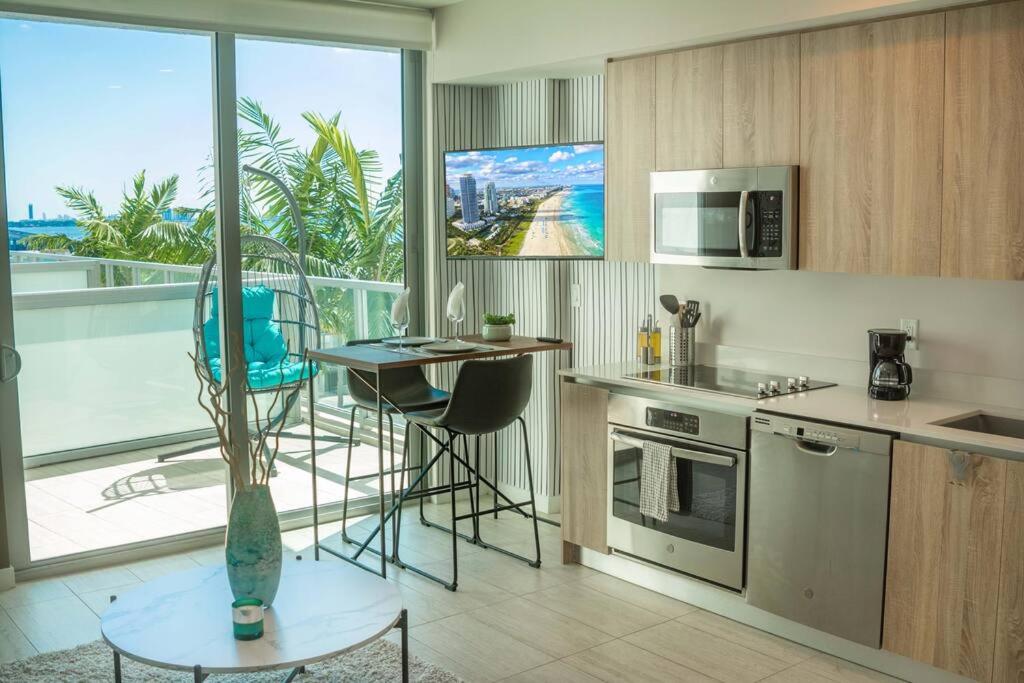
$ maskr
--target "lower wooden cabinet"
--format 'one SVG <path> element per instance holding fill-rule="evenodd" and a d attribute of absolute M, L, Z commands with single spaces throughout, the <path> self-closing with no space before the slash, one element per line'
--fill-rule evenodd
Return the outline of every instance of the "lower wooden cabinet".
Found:
<path fill-rule="evenodd" d="M 1024 463 L 899 441 L 894 444 L 883 640 L 882 648 L 985 683 L 1024 680 Z"/>
<path fill-rule="evenodd" d="M 607 438 L 607 411 L 608 391 L 599 387 L 562 381 L 560 404 L 561 498 L 561 529 L 563 542 L 607 553 Z"/>

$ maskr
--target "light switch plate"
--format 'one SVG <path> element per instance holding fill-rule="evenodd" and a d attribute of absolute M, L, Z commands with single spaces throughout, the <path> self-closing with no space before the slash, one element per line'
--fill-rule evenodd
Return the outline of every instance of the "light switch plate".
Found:
<path fill-rule="evenodd" d="M 906 348 L 910 350 L 918 350 L 918 336 L 919 320 L 915 319 L 900 319 L 898 327 L 908 335 L 908 342 L 907 340 Z"/>
<path fill-rule="evenodd" d="M 581 294 L 580 285 L 577 283 L 572 283 L 570 287 L 570 303 L 571 307 L 576 308 L 580 307 L 581 303 Z"/>

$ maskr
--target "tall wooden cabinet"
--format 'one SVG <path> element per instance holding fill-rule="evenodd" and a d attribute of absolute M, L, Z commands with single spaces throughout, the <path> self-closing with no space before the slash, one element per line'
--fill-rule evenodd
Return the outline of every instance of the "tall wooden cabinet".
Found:
<path fill-rule="evenodd" d="M 1019 681 L 1024 675 L 1024 639 L 1021 631 L 1024 589 L 1024 538 L 1024 463 L 899 441 L 894 444 L 883 638 L 882 648 L 985 683 Z"/>
<path fill-rule="evenodd" d="M 802 35 L 801 67 L 800 218 L 800 269 L 820 271 L 909 275 L 938 275 L 941 214 L 944 15 L 926 15 L 811 32 Z"/>
<path fill-rule="evenodd" d="M 607 416 L 608 390 L 601 388 L 562 380 L 560 388 L 561 513 L 562 542 L 607 553 L 607 507 L 608 453 Z"/>
<path fill-rule="evenodd" d="M 945 128 L 943 166 L 942 275 L 979 278 L 1024 280 L 1024 204 L 1021 199 L 1024 182 L 1024 2 L 1015 1 L 946 12 L 945 97 Z"/>
<path fill-rule="evenodd" d="M 606 94 L 606 255 L 608 260 L 642 262 L 649 261 L 649 176 L 655 165 L 655 57 L 641 57 L 611 62 L 607 65 Z"/>

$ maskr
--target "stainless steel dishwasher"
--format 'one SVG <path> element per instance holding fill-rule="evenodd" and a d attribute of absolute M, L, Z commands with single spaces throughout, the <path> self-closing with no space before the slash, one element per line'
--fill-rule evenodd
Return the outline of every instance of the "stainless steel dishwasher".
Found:
<path fill-rule="evenodd" d="M 747 575 L 747 602 L 764 610 L 829 633 L 876 648 L 880 647 L 882 621 L 892 434 L 852 429 L 756 412 L 751 422 Z"/>

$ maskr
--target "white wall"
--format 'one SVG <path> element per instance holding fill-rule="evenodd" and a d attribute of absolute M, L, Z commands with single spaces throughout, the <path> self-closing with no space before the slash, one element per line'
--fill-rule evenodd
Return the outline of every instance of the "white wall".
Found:
<path fill-rule="evenodd" d="M 657 266 L 658 291 L 701 300 L 708 310 L 697 331 L 698 340 L 718 362 L 791 372 L 806 368 L 808 373 L 846 383 L 866 385 L 867 328 L 897 326 L 900 318 L 920 319 L 919 350 L 907 353 L 915 372 L 915 391 L 952 398 L 1024 407 L 1024 283 L 943 278 L 866 276 L 824 273 L 714 270 L 685 266 Z"/>
<path fill-rule="evenodd" d="M 558 77 L 601 72 L 606 58 L 872 18 L 920 11 L 957 4 L 956 0 L 700 0 L 469 0 L 435 10 L 434 82 L 493 83 L 537 77 Z"/>

